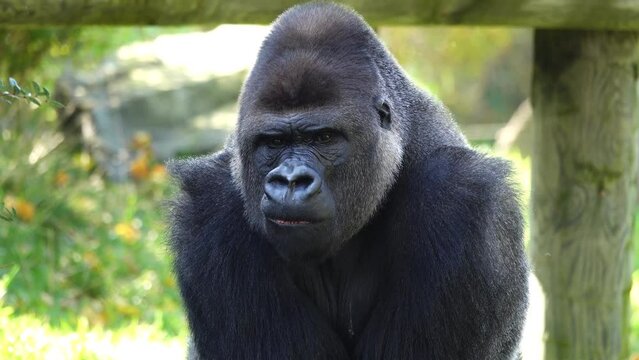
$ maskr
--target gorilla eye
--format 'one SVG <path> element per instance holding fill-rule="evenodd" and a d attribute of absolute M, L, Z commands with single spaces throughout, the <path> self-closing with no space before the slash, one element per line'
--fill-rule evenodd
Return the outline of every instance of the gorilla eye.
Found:
<path fill-rule="evenodd" d="M 267 145 L 272 148 L 279 148 L 283 146 L 284 146 L 285 141 L 281 138 L 275 137 L 268 139 Z"/>
<path fill-rule="evenodd" d="M 389 105 L 385 102 L 384 101 L 378 109 L 378 113 L 380 118 L 380 124 L 382 128 L 386 129 L 390 129 L 391 118 L 391 114 Z"/>
<path fill-rule="evenodd" d="M 318 134 L 315 138 L 315 142 L 321 144 L 326 144 L 330 143 L 333 139 L 333 134 L 332 134 L 328 132 Z"/>

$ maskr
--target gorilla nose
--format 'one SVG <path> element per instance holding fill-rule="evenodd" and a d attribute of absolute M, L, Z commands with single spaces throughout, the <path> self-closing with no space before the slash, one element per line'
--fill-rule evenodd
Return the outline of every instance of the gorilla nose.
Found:
<path fill-rule="evenodd" d="M 290 201 L 292 200 L 303 201 L 308 199 L 320 192 L 322 180 L 319 174 L 311 168 L 302 164 L 282 164 L 270 172 L 266 175 L 265 194 L 271 199 L 280 202 Z"/>

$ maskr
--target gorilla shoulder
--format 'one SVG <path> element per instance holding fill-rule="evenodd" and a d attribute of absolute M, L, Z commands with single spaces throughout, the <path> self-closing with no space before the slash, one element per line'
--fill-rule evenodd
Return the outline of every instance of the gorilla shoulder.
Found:
<path fill-rule="evenodd" d="M 167 164 L 167 169 L 170 175 L 176 180 L 182 191 L 192 196 L 203 195 L 204 192 L 210 193 L 211 186 L 220 185 L 226 185 L 231 177 L 230 166 L 231 155 L 227 151 L 223 150 L 210 155 L 178 160 L 170 160 Z"/>
<path fill-rule="evenodd" d="M 181 268 L 188 266 L 199 266 L 206 267 L 199 261 L 205 262 L 211 251 L 202 251 L 206 247 L 212 247 L 215 240 L 222 238 L 224 233 L 246 229 L 240 192 L 233 183 L 230 162 L 231 157 L 228 152 L 222 151 L 211 155 L 181 160 L 170 161 L 167 165 L 168 170 L 182 190 L 179 196 L 170 202 L 171 237 L 170 244 L 175 255 L 176 267 Z"/>

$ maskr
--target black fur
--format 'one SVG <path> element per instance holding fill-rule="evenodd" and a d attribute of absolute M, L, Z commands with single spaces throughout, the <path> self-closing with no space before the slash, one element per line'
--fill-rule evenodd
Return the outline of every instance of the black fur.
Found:
<path fill-rule="evenodd" d="M 278 19 L 243 90 L 238 130 L 225 150 L 209 156 L 169 164 L 183 191 L 172 207 L 172 248 L 175 255 L 175 267 L 193 338 L 192 359 L 513 359 L 516 354 L 526 306 L 527 268 L 522 242 L 522 219 L 516 195 L 509 182 L 510 169 L 505 162 L 484 156 L 469 148 L 442 105 L 412 85 L 366 24 L 351 11 L 332 4 L 308 4 L 290 9 Z M 275 166 L 261 157 L 258 134 L 275 121 L 294 125 L 320 113 L 334 119 L 343 130 L 347 142 L 337 150 L 342 160 L 326 161 L 325 181 L 337 205 L 336 218 L 327 235 L 331 245 L 314 261 L 284 258 L 272 245 L 263 224 L 267 222 L 259 207 L 266 172 Z"/>

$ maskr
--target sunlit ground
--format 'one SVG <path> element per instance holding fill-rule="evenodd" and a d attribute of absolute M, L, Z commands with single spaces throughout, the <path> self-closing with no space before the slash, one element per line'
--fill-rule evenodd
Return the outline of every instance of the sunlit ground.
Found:
<path fill-rule="evenodd" d="M 127 328 L 116 331 L 110 331 L 97 328 L 89 329 L 87 325 L 82 323 L 75 329 L 62 330 L 54 329 L 34 318 L 27 316 L 9 317 L 5 308 L 0 317 L 0 359 L 31 359 L 36 360 L 47 359 L 138 359 L 142 358 L 155 359 L 182 359 L 186 357 L 183 339 L 169 339 L 158 333 L 158 330 L 148 325 L 132 324 Z"/>

